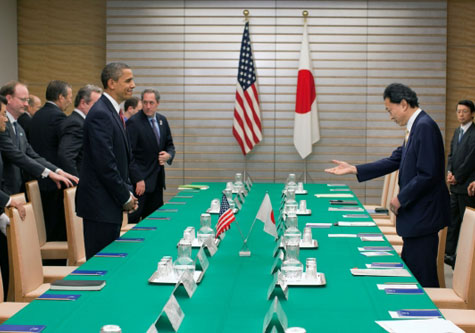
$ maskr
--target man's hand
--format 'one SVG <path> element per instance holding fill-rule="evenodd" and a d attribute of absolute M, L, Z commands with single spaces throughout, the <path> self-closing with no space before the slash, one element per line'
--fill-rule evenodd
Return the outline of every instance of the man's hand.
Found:
<path fill-rule="evenodd" d="M 67 178 L 73 182 L 77 185 L 79 181 L 79 178 L 73 175 L 62 170 L 57 170 L 57 173 L 62 176 Z"/>
<path fill-rule="evenodd" d="M 454 175 L 449 171 L 447 177 L 447 183 L 450 185 L 455 185 L 457 183 Z"/>
<path fill-rule="evenodd" d="M 471 196 L 475 196 L 475 181 L 474 181 L 470 183 L 467 189 L 468 195 Z"/>
<path fill-rule="evenodd" d="M 138 207 L 138 199 L 132 194 L 130 194 L 130 200 L 128 200 L 128 202 L 123 205 L 123 209 L 126 211 L 131 212 L 135 211 Z"/>
<path fill-rule="evenodd" d="M 11 199 L 10 204 L 9 206 L 12 207 L 16 208 L 18 211 L 19 215 L 22 220 L 24 220 L 26 216 L 26 211 L 23 205 L 23 203 L 21 203 L 18 201 L 14 199 Z"/>
<path fill-rule="evenodd" d="M 135 191 L 138 196 L 140 196 L 144 194 L 145 192 L 145 184 L 144 180 L 142 180 L 136 183 L 136 187 Z"/>
<path fill-rule="evenodd" d="M 62 176 L 52 171 L 51 171 L 48 176 L 52 180 L 55 182 L 58 189 L 61 189 L 61 183 L 63 183 L 66 187 L 70 187 L 74 186 L 72 182 L 67 178 L 64 176 Z"/>
<path fill-rule="evenodd" d="M 171 157 L 171 156 L 168 152 L 164 151 L 161 151 L 159 154 L 158 158 L 159 162 L 160 165 L 164 165 Z"/>
<path fill-rule="evenodd" d="M 334 163 L 338 165 L 332 168 L 328 168 L 324 170 L 325 172 L 337 175 L 356 174 L 357 174 L 357 170 L 355 166 L 343 161 L 336 160 L 332 160 L 333 164 Z"/>
<path fill-rule="evenodd" d="M 393 198 L 392 198 L 390 202 L 390 210 L 396 215 L 398 214 L 398 210 L 401 206 L 400 202 L 399 201 L 397 196 Z"/>

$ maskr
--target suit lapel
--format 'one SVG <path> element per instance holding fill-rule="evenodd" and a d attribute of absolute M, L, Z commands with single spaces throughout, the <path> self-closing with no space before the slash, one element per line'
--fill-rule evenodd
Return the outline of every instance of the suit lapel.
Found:
<path fill-rule="evenodd" d="M 141 113 L 142 117 L 141 117 L 143 125 L 147 138 L 147 142 L 153 142 L 154 147 L 159 151 L 158 143 L 157 142 L 154 131 L 153 130 L 149 120 L 147 116 L 142 110 Z"/>
<path fill-rule="evenodd" d="M 400 165 L 400 169 L 401 169 L 404 163 L 406 155 L 408 150 L 412 144 L 412 142 L 414 139 L 415 134 L 414 134 L 417 130 L 417 125 L 419 121 L 425 114 L 425 113 L 423 110 L 417 117 L 414 122 L 411 129 L 408 140 L 406 144 L 403 148 L 402 153 Z"/>
<path fill-rule="evenodd" d="M 108 99 L 108 98 L 103 95 L 102 97 L 104 102 L 107 106 L 109 110 L 112 114 L 112 117 L 117 126 L 119 126 L 121 132 L 125 143 L 127 148 L 127 152 L 130 153 L 129 150 L 130 148 L 125 129 L 119 115 L 115 109 L 114 108 L 112 104 Z"/>

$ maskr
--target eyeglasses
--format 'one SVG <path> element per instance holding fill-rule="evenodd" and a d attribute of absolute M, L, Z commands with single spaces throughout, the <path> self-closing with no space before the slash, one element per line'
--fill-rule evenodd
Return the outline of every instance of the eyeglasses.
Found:
<path fill-rule="evenodd" d="M 28 103 L 30 99 L 28 98 L 22 98 L 15 96 L 17 98 L 24 103 Z"/>
<path fill-rule="evenodd" d="M 456 113 L 460 113 L 467 114 L 471 113 L 471 111 L 467 109 L 459 109 L 461 110 L 456 110 Z"/>

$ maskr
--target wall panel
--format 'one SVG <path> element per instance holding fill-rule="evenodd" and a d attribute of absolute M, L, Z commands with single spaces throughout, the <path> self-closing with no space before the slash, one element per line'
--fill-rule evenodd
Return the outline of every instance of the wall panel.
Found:
<path fill-rule="evenodd" d="M 331 159 L 340 158 L 353 163 L 362 163 L 386 156 L 402 141 L 403 131 L 389 120 L 382 101 L 382 91 L 387 84 L 397 81 L 410 85 L 418 92 L 422 105 L 437 121 L 445 132 L 446 28 L 446 1 L 210 1 L 135 1 L 107 0 L 107 61 L 124 61 L 133 67 L 137 85 L 137 93 L 148 87 L 157 87 L 162 93 L 161 112 L 169 118 L 178 152 L 174 165 L 167 169 L 168 195 L 174 194 L 177 185 L 185 182 L 213 180 L 228 181 L 237 172 L 246 169 L 255 181 L 283 181 L 290 171 L 302 176 L 304 164 L 293 147 L 293 121 L 297 72 L 303 23 L 302 10 L 309 10 L 308 27 L 311 53 L 316 84 L 321 136 L 307 160 L 308 180 L 322 182 L 347 181 L 364 201 L 377 203 L 382 183 L 381 179 L 359 185 L 353 177 L 336 178 L 323 173 Z M 242 9 L 250 10 L 250 30 L 260 95 L 264 139 L 247 158 L 243 157 L 231 133 L 238 58 L 244 21 Z"/>

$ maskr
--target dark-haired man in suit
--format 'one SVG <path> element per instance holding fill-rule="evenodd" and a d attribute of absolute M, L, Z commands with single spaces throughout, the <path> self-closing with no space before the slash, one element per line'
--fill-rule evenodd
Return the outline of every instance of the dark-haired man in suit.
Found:
<path fill-rule="evenodd" d="M 46 89 L 46 102 L 43 107 L 36 112 L 31 121 L 29 133 L 29 140 L 32 147 L 38 154 L 57 166 L 61 167 L 58 154 L 62 123 L 66 118 L 65 110 L 71 105 L 72 99 L 72 88 L 67 82 L 59 80 L 51 80 Z M 66 230 L 64 212 L 63 191 L 58 189 L 52 181 L 48 179 L 41 179 L 39 182 L 47 237 L 48 241 L 66 241 Z"/>
<path fill-rule="evenodd" d="M 41 102 L 40 98 L 34 95 L 30 94 L 29 97 L 28 107 L 26 108 L 26 112 L 25 112 L 21 115 L 20 116 L 17 121 L 23 128 L 27 136 L 28 142 L 29 140 L 29 132 L 31 121 L 31 120 L 34 115 L 41 107 Z"/>
<path fill-rule="evenodd" d="M 71 114 L 63 121 L 61 130 L 62 134 L 60 139 L 58 155 L 59 160 L 59 164 L 65 171 L 77 176 L 79 176 L 79 171 L 81 166 L 82 158 L 83 134 L 83 128 L 85 119 L 90 109 L 100 97 L 102 93 L 102 89 L 94 85 L 89 84 L 81 88 L 76 95 L 74 104 L 75 108 Z"/>
<path fill-rule="evenodd" d="M 439 287 L 436 262 L 438 247 L 438 232 L 448 224 L 449 218 L 449 195 L 445 181 L 444 146 L 440 129 L 433 119 L 426 113 L 419 108 L 417 95 L 413 90 L 403 84 L 395 83 L 389 85 L 384 92 L 384 101 L 386 110 L 389 114 L 391 119 L 401 126 L 406 126 L 406 135 L 403 145 L 394 150 L 391 156 L 375 162 L 355 166 L 342 161 L 333 161 L 338 166 L 324 170 L 335 175 L 356 174 L 359 181 L 366 181 L 399 170 L 399 194 L 390 201 L 390 208 L 396 216 L 396 226 L 397 232 L 403 239 L 404 243 L 401 257 L 423 287 Z"/>
<path fill-rule="evenodd" d="M 137 200 L 131 192 L 132 188 L 129 182 L 129 164 L 132 158 L 130 147 L 121 110 L 119 104 L 131 96 L 135 85 L 132 71 L 129 66 L 123 63 L 110 63 L 104 67 L 101 76 L 104 92 L 99 100 L 93 105 L 86 118 L 84 126 L 83 159 L 76 196 L 76 209 L 77 215 L 83 218 L 86 259 L 90 258 L 119 237 L 122 221 L 123 211 L 130 211 L 137 208 Z"/>
<path fill-rule="evenodd" d="M 127 129 L 131 142 L 132 149 L 135 161 L 131 164 L 132 180 L 135 185 L 135 193 L 138 197 L 139 202 L 139 206 L 137 210 L 129 215 L 129 223 L 138 223 L 140 219 L 144 218 L 163 205 L 163 190 L 165 187 L 165 163 L 171 165 L 175 154 L 175 149 L 170 129 L 166 117 L 157 112 L 160 99 L 159 91 L 151 89 L 147 89 L 142 92 L 142 101 L 143 109 L 130 118 L 127 122 Z"/>
<path fill-rule="evenodd" d="M 450 186 L 450 197 L 451 221 L 448 229 L 444 262 L 453 267 L 455 264 L 457 246 L 461 225 L 466 206 L 475 207 L 475 197 L 470 197 L 467 190 L 471 180 L 475 178 L 475 126 L 473 126 L 473 119 L 475 112 L 475 107 L 472 101 L 468 100 L 462 100 L 458 102 L 456 110 L 458 120 L 460 125 L 455 131 L 451 143 L 451 149 L 448 158 L 448 164 L 447 168 L 448 172 L 447 178 L 447 182 Z"/>

